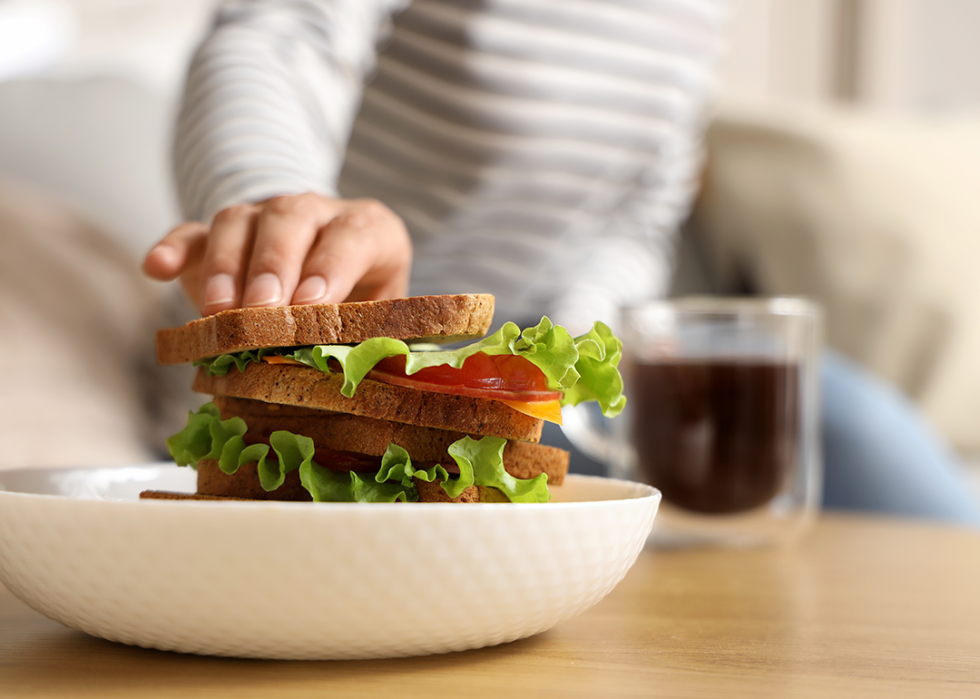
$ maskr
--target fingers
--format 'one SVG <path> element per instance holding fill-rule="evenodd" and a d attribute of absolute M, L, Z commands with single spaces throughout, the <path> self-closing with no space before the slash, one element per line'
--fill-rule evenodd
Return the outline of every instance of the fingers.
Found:
<path fill-rule="evenodd" d="M 307 257 L 302 270 L 302 281 L 292 299 L 295 304 L 339 303 L 345 300 L 370 263 L 369 256 L 363 245 L 358 244 L 365 225 L 362 215 L 348 213 L 337 217 L 319 231 L 316 240 Z"/>
<path fill-rule="evenodd" d="M 289 304 L 332 303 L 403 296 L 407 293 L 411 254 L 410 238 L 400 218 L 377 200 L 345 200 L 306 194 L 280 197 L 254 205 L 246 204 L 223 209 L 215 218 L 210 228 L 194 221 L 177 226 L 148 253 L 143 265 L 146 275 L 166 282 L 179 276 L 186 292 L 205 316 L 240 306 L 272 306 Z"/>
<path fill-rule="evenodd" d="M 312 194 L 278 197 L 265 203 L 257 221 L 254 244 L 245 281 L 245 289 L 242 301 L 242 306 L 275 306 L 289 303 L 297 288 L 304 262 L 319 229 L 333 218 L 341 207 L 339 200 L 329 199 Z"/>
<path fill-rule="evenodd" d="M 142 269 L 147 276 L 160 281 L 171 281 L 181 275 L 187 266 L 194 250 L 200 248 L 205 243 L 208 233 L 208 227 L 198 222 L 188 222 L 178 226 L 171 231 L 148 252 L 143 262 Z"/>
<path fill-rule="evenodd" d="M 338 303 L 348 300 L 368 300 L 406 295 L 408 286 L 408 273 L 411 261 L 411 247 L 408 235 L 400 219 L 380 203 L 369 200 L 350 201 L 347 210 L 320 229 L 302 267 L 302 279 L 292 299 L 292 303 Z"/>
<path fill-rule="evenodd" d="M 251 205 L 240 205 L 224 209 L 216 215 L 213 222 L 200 272 L 200 293 L 198 304 L 203 314 L 208 315 L 239 306 L 249 253 L 251 248 L 254 228 L 259 209 Z"/>

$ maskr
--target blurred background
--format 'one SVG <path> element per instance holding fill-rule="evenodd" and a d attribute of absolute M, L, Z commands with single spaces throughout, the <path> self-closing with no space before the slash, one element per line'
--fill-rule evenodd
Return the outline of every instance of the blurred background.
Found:
<path fill-rule="evenodd" d="M 980 463 L 980 311 L 980 276 L 972 263 L 980 257 L 980 199 L 972 189 L 980 177 L 980 2 L 961 0 L 735 0 L 710 128 L 703 192 L 682 235 L 674 292 L 802 294 L 819 299 L 828 310 L 827 342 L 911 396 L 942 435 L 971 464 Z M 37 201 L 46 214 L 30 221 L 39 230 L 65 223 L 51 218 L 51 208 L 123 246 L 133 266 L 147 248 L 180 218 L 169 170 L 170 134 L 186 64 L 209 22 L 214 3 L 209 0 L 0 0 L 0 200 Z"/>
<path fill-rule="evenodd" d="M 731 47 L 725 62 L 721 84 L 721 98 L 763 100 L 776 98 L 808 103 L 843 102 L 874 108 L 919 113 L 951 113 L 975 110 L 980 104 L 980 75 L 976 68 L 980 59 L 980 45 L 975 39 L 980 20 L 980 5 L 970 0 L 793 0 L 738 0 L 731 23 Z"/>
<path fill-rule="evenodd" d="M 40 182 L 84 207 L 97 209 L 107 221 L 145 230 L 148 241 L 176 219 L 172 202 L 132 189 L 140 205 L 114 203 L 109 213 L 101 181 L 90 185 L 98 196 L 74 196 L 81 183 L 69 181 L 77 167 L 59 177 L 46 169 L 58 149 L 68 163 L 74 149 L 101 147 L 108 160 L 123 156 L 117 150 L 139 149 L 139 157 L 154 157 L 137 177 L 166 164 L 166 133 L 190 53 L 208 25 L 215 0 L 0 0 L 0 126 L 0 174 Z M 967 0 L 734 0 L 728 52 L 720 69 L 718 107 L 780 104 L 814 108 L 848 105 L 894 114 L 925 116 L 971 115 L 980 105 L 980 43 L 975 40 L 980 21 L 980 4 Z M 114 137 L 97 144 L 91 141 L 119 130 Z M 167 180 L 167 172 L 154 171 L 152 175 Z"/>

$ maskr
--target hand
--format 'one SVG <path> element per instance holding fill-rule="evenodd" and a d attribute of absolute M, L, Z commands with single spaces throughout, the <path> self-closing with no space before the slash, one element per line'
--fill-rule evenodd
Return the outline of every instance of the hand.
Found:
<path fill-rule="evenodd" d="M 369 199 L 344 200 L 311 194 L 280 196 L 261 203 L 233 206 L 218 213 L 210 227 L 196 222 L 182 223 L 167 234 L 147 255 L 142 268 L 149 277 L 166 282 L 180 277 L 186 292 L 204 316 L 235 307 L 328 303 L 398 297 L 407 293 L 412 252 L 409 236 L 400 218 L 380 202 Z"/>

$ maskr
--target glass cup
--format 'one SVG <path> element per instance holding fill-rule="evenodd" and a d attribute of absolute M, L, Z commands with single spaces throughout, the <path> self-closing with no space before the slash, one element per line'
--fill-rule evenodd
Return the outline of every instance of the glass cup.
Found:
<path fill-rule="evenodd" d="M 622 368 L 628 405 L 620 417 L 606 421 L 581 406 L 566 412 L 565 431 L 572 443 L 608 465 L 610 475 L 649 483 L 662 491 L 663 499 L 650 541 L 661 546 L 717 545 L 750 547 L 782 542 L 801 532 L 811 520 L 819 503 L 822 475 L 818 428 L 819 400 L 818 367 L 822 314 L 817 304 L 800 298 L 727 298 L 705 297 L 652 302 L 622 310 L 620 336 L 624 342 Z"/>

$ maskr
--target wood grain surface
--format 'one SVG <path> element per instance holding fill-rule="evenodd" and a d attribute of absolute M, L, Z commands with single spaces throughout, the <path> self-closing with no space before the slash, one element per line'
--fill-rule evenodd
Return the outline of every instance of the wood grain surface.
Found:
<path fill-rule="evenodd" d="M 0 586 L 0 696 L 7 697 L 341 697 L 727 697 L 980 697 L 980 533 L 931 525 L 869 518 L 824 516 L 805 539 L 788 548 L 760 551 L 646 550 L 623 582 L 598 606 L 542 635 L 498 647 L 441 656 L 379 661 L 311 662 L 251 661 L 197 657 L 123 646 L 74 632 L 33 612 Z"/>

